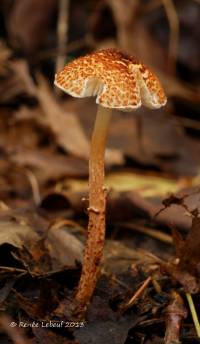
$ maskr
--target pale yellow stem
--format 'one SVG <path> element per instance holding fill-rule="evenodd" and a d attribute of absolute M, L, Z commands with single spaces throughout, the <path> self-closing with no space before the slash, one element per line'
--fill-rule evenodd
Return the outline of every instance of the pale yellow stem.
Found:
<path fill-rule="evenodd" d="M 196 331 L 198 338 L 200 338 L 200 326 L 198 318 L 195 307 L 193 301 L 192 297 L 190 293 L 186 293 L 186 295 L 188 302 L 190 310 L 193 320 Z"/>

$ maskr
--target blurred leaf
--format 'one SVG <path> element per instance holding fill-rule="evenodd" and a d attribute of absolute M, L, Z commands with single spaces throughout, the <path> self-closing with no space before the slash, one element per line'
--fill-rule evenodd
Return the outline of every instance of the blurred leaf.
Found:
<path fill-rule="evenodd" d="M 40 75 L 38 79 L 39 83 L 37 90 L 37 96 L 45 115 L 45 117 L 41 119 L 45 125 L 49 127 L 55 135 L 59 143 L 62 148 L 76 156 L 88 159 L 89 153 L 89 143 L 81 126 L 78 119 L 74 113 L 65 113 L 55 99 L 45 79 Z"/>
<path fill-rule="evenodd" d="M 55 11 L 56 5 L 56 0 L 46 0 L 44 3 L 39 0 L 15 0 L 12 7 L 7 20 L 7 27 L 10 40 L 14 48 L 20 48 L 27 54 L 32 54 L 37 51 L 41 44 L 45 36 L 48 31 L 48 27 L 50 23 L 51 17 Z"/>
<path fill-rule="evenodd" d="M 33 227 L 24 221 L 23 220 L 19 221 L 16 219 L 10 217 L 10 218 L 0 220 L 0 245 L 7 243 L 19 248 L 22 248 L 24 244 L 30 240 L 30 241 L 35 240 L 39 237 Z"/>
<path fill-rule="evenodd" d="M 88 172 L 88 166 L 86 161 L 78 158 L 74 156 L 67 156 L 59 154 L 54 150 L 44 150 L 40 149 L 40 150 L 34 149 L 36 150 L 21 150 L 10 156 L 10 160 L 20 166 L 29 167 L 33 170 L 38 179 L 39 183 L 43 183 L 49 180 L 54 180 L 69 176 L 70 177 L 78 177 L 87 176 Z"/>
<path fill-rule="evenodd" d="M 200 265 L 200 249 L 199 251 L 200 243 L 200 237 L 199 233 L 200 227 L 200 219 L 196 210 L 192 223 L 192 226 L 190 230 L 184 243 L 181 243 L 182 248 L 179 248 L 179 252 L 178 256 L 179 258 L 179 262 L 175 270 L 176 277 L 183 285 L 186 291 L 186 292 L 193 293 L 198 291 L 200 287 L 200 273 L 199 269 Z"/>
<path fill-rule="evenodd" d="M 6 103 L 10 101 L 11 103 L 18 96 L 25 95 L 31 97 L 35 96 L 35 91 L 34 84 L 30 75 L 27 62 L 24 60 L 17 59 L 19 60 L 14 60 L 8 63 L 8 70 L 4 79 L 1 83 L 0 86 L 0 103 Z"/>
<path fill-rule="evenodd" d="M 114 173 L 106 174 L 105 184 L 108 189 L 112 189 L 120 192 L 133 190 L 139 192 L 141 196 L 147 197 L 162 196 L 169 192 L 174 192 L 178 191 L 181 185 L 181 183 L 179 187 L 179 181 L 167 178 L 155 176 L 147 175 L 139 175 L 134 173 L 128 172 L 118 172 Z M 77 179 L 67 179 L 65 186 L 74 191 L 83 191 L 88 190 L 88 182 L 83 180 Z"/>
<path fill-rule="evenodd" d="M 83 246 L 83 244 L 71 233 L 69 231 L 68 227 L 58 228 L 56 224 L 54 224 L 48 231 L 46 242 L 46 246 L 48 247 L 48 250 L 52 258 L 56 259 L 60 264 L 66 267 L 71 268 L 75 267 L 78 262 L 82 262 Z"/>

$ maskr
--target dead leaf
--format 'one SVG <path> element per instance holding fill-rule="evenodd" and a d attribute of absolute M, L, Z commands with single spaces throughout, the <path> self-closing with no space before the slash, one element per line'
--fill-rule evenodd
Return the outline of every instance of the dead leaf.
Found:
<path fill-rule="evenodd" d="M 45 117 L 40 119 L 46 124 L 46 126 L 50 128 L 55 135 L 61 147 L 67 151 L 72 153 L 76 156 L 84 158 L 88 160 L 89 154 L 89 144 L 87 139 L 75 114 L 73 113 L 64 113 L 62 109 L 57 102 L 54 97 L 49 88 L 47 83 L 44 78 L 40 75 L 38 78 L 37 96 L 44 113 Z"/>
<path fill-rule="evenodd" d="M 83 245 L 73 234 L 68 231 L 70 230 L 66 228 L 68 227 L 55 228 L 54 224 L 48 231 L 46 242 L 46 247 L 47 245 L 51 257 L 55 258 L 61 265 L 70 268 L 74 268 L 78 262 L 82 262 L 83 250 Z"/>
<path fill-rule="evenodd" d="M 107 197 L 107 223 L 113 223 L 133 220 L 135 217 L 144 219 L 150 219 L 160 225 L 164 225 L 169 228 L 173 227 L 182 229 L 183 230 L 187 230 L 190 228 L 192 219 L 181 205 L 172 205 L 163 211 L 163 205 L 159 199 L 149 199 L 142 196 L 136 191 L 125 191 L 118 192 L 111 189 Z M 45 209 L 52 209 L 56 210 L 70 208 L 73 212 L 74 216 L 86 218 L 86 210 L 88 206 L 88 192 L 85 181 L 75 181 L 75 190 L 69 188 L 70 183 L 68 184 L 58 183 L 54 191 L 51 191 L 45 195 L 40 206 Z M 55 209 L 57 203 L 59 205 L 58 209 Z"/>
<path fill-rule="evenodd" d="M 15 253 L 15 258 L 24 265 L 24 266 L 33 277 L 40 276 L 48 275 L 55 272 L 53 265 L 55 265 L 55 262 L 51 258 L 47 248 L 45 245 L 45 238 L 43 237 L 36 240 L 30 242 L 30 240 L 26 245 L 26 247 L 23 247 L 16 255 Z"/>
<path fill-rule="evenodd" d="M 105 178 L 105 185 L 108 190 L 112 190 L 118 192 L 127 192 L 133 189 L 137 193 L 146 198 L 153 197 L 162 196 L 170 192 L 174 192 L 179 191 L 179 185 L 181 185 L 181 180 L 182 179 L 178 180 L 151 175 L 144 175 L 131 172 L 118 172 L 108 173 Z M 88 183 L 86 180 L 75 178 L 71 179 L 69 177 L 63 185 L 63 187 L 67 187 L 68 190 L 83 192 L 88 190 Z"/>
<path fill-rule="evenodd" d="M 39 149 L 41 150 L 33 149 L 21 149 L 10 156 L 10 160 L 20 166 L 29 167 L 33 170 L 39 182 L 42 183 L 46 182 L 49 180 L 54 180 L 59 179 L 66 176 L 71 177 L 80 177 L 87 176 L 88 172 L 88 165 L 86 161 L 77 157 L 73 156 L 67 156 L 59 154 L 55 149 Z"/>
<path fill-rule="evenodd" d="M 188 234 L 185 240 L 183 240 L 179 233 L 174 230 L 173 235 L 176 252 L 178 258 L 173 261 L 165 266 L 166 270 L 177 280 L 182 284 L 186 292 L 193 293 L 199 292 L 200 284 L 200 250 L 199 252 L 200 242 L 199 232 L 200 226 L 200 220 L 198 208 L 193 209 L 195 210 L 190 210 L 186 202 L 187 198 L 190 196 L 186 193 L 181 199 L 180 195 L 179 198 L 174 196 L 170 198 L 166 201 L 167 206 L 172 203 L 179 204 L 182 208 L 186 209 L 187 213 L 191 216 L 192 220 L 192 224 Z M 198 188 L 191 194 L 199 197 L 199 192 Z M 189 203 L 190 207 L 192 205 Z"/>
<path fill-rule="evenodd" d="M 16 298 L 19 308 L 23 309 L 30 318 L 35 319 L 39 321 L 48 320 L 52 320 L 50 315 L 52 311 L 56 306 L 58 302 L 57 293 L 58 293 L 57 289 L 58 287 L 57 283 L 52 280 L 43 280 L 42 283 L 36 281 L 33 285 L 33 289 L 32 293 L 28 298 L 16 290 L 12 290 Z M 51 302 L 48 301 L 51 300 Z"/>
<path fill-rule="evenodd" d="M 14 246 L 20 248 L 22 248 L 25 243 L 26 242 L 39 239 L 38 238 L 38 236 L 36 232 L 32 226 L 22 220 L 19 223 L 16 219 L 7 217 L 9 218 L 5 219 L 0 219 L 0 245 L 4 244 L 6 243 Z"/>
<path fill-rule="evenodd" d="M 77 239 L 73 233 L 74 229 L 75 223 L 68 224 L 68 231 L 64 231 L 67 227 L 67 220 L 55 223 L 45 232 L 44 230 L 42 235 L 36 237 L 29 240 L 29 237 L 25 238 L 19 251 L 14 256 L 28 271 L 32 276 L 43 276 L 52 274 L 56 272 L 68 269 L 76 268 L 78 263 L 82 261 L 83 244 Z M 56 226 L 60 223 L 61 228 Z"/>
<path fill-rule="evenodd" d="M 20 59 L 18 60 L 14 60 L 10 65 L 11 70 L 14 72 L 19 79 L 22 84 L 24 85 L 24 89 L 27 94 L 34 96 L 35 94 L 35 88 L 34 83 L 30 74 L 29 67 L 27 61 L 22 59 L 20 61 Z"/>
<path fill-rule="evenodd" d="M 195 187 L 185 188 L 173 195 L 173 194 L 163 200 L 163 205 L 158 207 L 159 210 L 155 213 L 151 213 L 155 221 L 162 223 L 168 223 L 169 226 L 179 228 L 183 230 L 189 230 L 192 225 L 192 217 L 191 213 L 197 209 L 200 211 L 199 187 L 199 186 Z"/>
<path fill-rule="evenodd" d="M 59 145 L 67 151 L 73 154 L 78 157 L 83 158 L 87 160 L 89 159 L 89 142 L 82 128 L 78 118 L 74 112 L 68 111 L 65 113 L 50 93 L 50 91 L 44 78 L 40 74 L 39 78 L 39 85 L 37 93 L 38 98 L 40 102 L 41 107 L 47 118 L 41 117 L 37 119 L 43 124 L 41 125 L 45 125 L 51 129 L 54 134 Z M 112 149 L 107 149 L 105 156 L 105 160 L 110 164 L 122 164 L 124 161 L 123 157 L 120 151 L 114 148 Z"/>
<path fill-rule="evenodd" d="M 199 234 L 200 226 L 200 219 L 196 212 L 192 221 L 192 226 L 188 234 L 184 244 L 181 250 L 180 249 L 181 252 L 179 257 L 180 261 L 178 265 L 178 269 L 185 271 L 186 271 L 194 276 L 200 276 L 199 272 L 200 262 L 200 253 L 199 249 L 200 245 L 200 238 Z"/>
<path fill-rule="evenodd" d="M 116 240 L 107 240 L 105 246 L 103 264 L 105 271 L 110 274 L 111 273 L 118 277 L 128 272 L 130 281 L 128 281 L 128 277 L 126 283 L 121 279 L 122 284 L 127 288 L 131 288 L 132 279 L 134 279 L 134 272 L 137 268 L 137 266 L 142 266 L 143 271 L 145 271 L 148 275 L 151 271 L 155 270 L 158 265 L 161 261 L 157 257 L 152 255 L 146 250 L 133 249 L 124 244 L 119 242 Z"/>
<path fill-rule="evenodd" d="M 13 101 L 17 96 L 22 95 L 27 95 L 32 98 L 35 94 L 35 88 L 28 69 L 28 65 L 26 61 L 21 59 L 22 60 L 18 59 L 19 60 L 14 60 L 8 63 L 8 71 L 5 78 L 4 79 L 1 83 L 0 88 L 0 101 L 1 103 L 5 103 L 11 101 Z"/>

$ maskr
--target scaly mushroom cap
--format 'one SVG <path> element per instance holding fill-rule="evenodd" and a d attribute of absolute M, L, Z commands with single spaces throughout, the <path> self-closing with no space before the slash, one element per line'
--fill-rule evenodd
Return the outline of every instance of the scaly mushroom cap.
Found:
<path fill-rule="evenodd" d="M 150 108 L 158 108 L 166 104 L 166 97 L 158 78 L 144 65 L 122 52 L 116 49 L 107 49 L 98 51 L 76 59 L 66 65 L 64 69 L 55 76 L 55 85 L 72 96 L 82 98 L 82 97 L 97 96 L 96 103 L 107 108 L 114 108 L 126 111 L 130 111 L 137 108 L 142 104 Z"/>

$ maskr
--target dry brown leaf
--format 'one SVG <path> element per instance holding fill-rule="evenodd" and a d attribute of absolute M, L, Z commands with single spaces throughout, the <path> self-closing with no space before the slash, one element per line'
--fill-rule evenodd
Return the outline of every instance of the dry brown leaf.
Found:
<path fill-rule="evenodd" d="M 192 220 L 181 205 L 172 205 L 163 211 L 162 212 L 163 206 L 158 200 L 154 201 L 143 197 L 137 192 L 133 191 L 123 192 L 117 192 L 112 190 L 108 195 L 107 202 L 107 223 L 113 223 L 133 220 L 136 217 L 151 219 L 156 223 L 166 226 L 169 228 L 173 227 L 182 229 L 183 230 L 187 230 L 190 228 Z M 42 208 L 49 209 L 55 208 L 56 200 L 60 200 L 63 208 L 70 205 L 73 212 L 77 217 L 81 216 L 85 216 L 85 212 L 88 205 L 88 201 L 87 197 L 88 193 L 87 190 L 82 188 L 82 184 L 78 185 L 76 190 L 69 190 L 67 186 L 65 191 L 62 183 L 58 183 L 54 192 L 52 191 L 45 195 L 42 202 Z M 86 186 L 85 181 L 84 184 Z"/>
<path fill-rule="evenodd" d="M 48 180 L 58 179 L 62 177 L 80 177 L 87 176 L 88 172 L 88 166 L 86 161 L 82 159 L 77 158 L 74 156 L 67 156 L 61 155 L 57 153 L 53 150 L 40 150 L 34 149 L 36 150 L 21 150 L 10 156 L 10 160 L 14 162 L 20 166 L 29 167 L 34 170 L 35 175 L 37 176 L 39 183 L 44 182 Z"/>
<path fill-rule="evenodd" d="M 156 256 L 151 256 L 148 251 L 136 249 L 133 249 L 124 244 L 114 240 L 107 240 L 105 246 L 103 263 L 103 267 L 107 273 L 110 273 L 116 275 L 122 274 L 130 269 L 135 269 L 136 267 L 142 265 L 143 271 L 148 272 L 152 270 L 152 267 L 158 266 L 158 260 L 156 260 Z"/>
<path fill-rule="evenodd" d="M 185 241 L 182 245 L 182 249 L 179 249 L 180 253 L 179 254 L 179 262 L 176 269 L 177 277 L 184 284 L 185 290 L 191 293 L 195 291 L 191 283 L 191 278 L 187 278 L 191 275 L 198 280 L 198 287 L 196 286 L 199 290 L 200 284 L 200 275 L 199 271 L 200 261 L 200 249 L 199 251 L 200 243 L 200 238 L 199 234 L 200 224 L 200 219 L 196 210 L 194 216 L 192 223 L 192 226 L 189 232 Z"/>
<path fill-rule="evenodd" d="M 35 230 L 28 224 L 22 220 L 23 221 L 18 221 L 14 219 L 10 218 L 6 218 L 8 219 L 1 219 L 0 222 L 0 245 L 5 244 L 9 244 L 14 246 L 20 248 L 28 241 L 37 240 L 38 236 Z"/>
<path fill-rule="evenodd" d="M 167 209 L 169 210 L 172 206 L 177 206 L 180 208 L 182 208 L 189 218 L 192 223 L 189 231 L 185 240 L 184 241 L 182 237 L 175 229 L 172 223 L 174 244 L 176 249 L 176 259 L 172 262 L 165 265 L 166 270 L 178 281 L 182 284 L 186 292 L 195 293 L 199 291 L 200 285 L 200 268 L 199 270 L 200 262 L 200 253 L 199 249 L 200 245 L 200 240 L 199 231 L 200 227 L 199 206 L 199 187 L 189 190 L 185 190 L 169 197 L 163 201 L 164 207 L 159 211 L 159 215 Z M 176 215 L 178 218 L 178 214 L 176 211 Z"/>
<path fill-rule="evenodd" d="M 69 231 L 66 227 L 60 228 L 58 229 L 53 226 L 52 227 L 48 232 L 46 241 L 45 245 L 46 245 L 51 256 L 51 257 L 56 259 L 63 266 L 72 267 L 76 266 L 76 263 L 81 262 L 82 262 L 83 246 L 83 244 L 71 233 Z"/>
<path fill-rule="evenodd" d="M 28 64 L 26 60 L 19 59 L 12 61 L 12 62 L 10 66 L 11 69 L 16 75 L 24 86 L 24 90 L 30 95 L 34 96 L 35 94 L 35 87 L 31 76 L 29 70 Z"/>
<path fill-rule="evenodd" d="M 32 276 L 42 276 L 68 268 L 75 268 L 77 263 L 82 261 L 83 244 L 76 238 L 75 234 L 81 230 L 79 224 L 75 230 L 76 223 L 71 221 L 63 220 L 55 222 L 48 230 L 44 231 L 47 225 L 46 221 L 45 223 L 36 221 L 34 225 L 34 217 L 32 213 L 29 219 L 22 216 L 20 223 L 21 227 L 15 225 L 11 233 L 2 233 L 6 231 L 1 231 L 0 239 L 0 243 L 9 243 L 21 249 L 15 254 L 15 258 L 19 260 L 22 263 Z M 37 228 L 40 228 L 40 235 L 33 231 L 32 227 L 27 225 L 28 222 L 33 223 L 33 227 L 35 227 L 37 223 Z M 41 229 L 43 233 L 41 236 Z M 16 219 L 20 220 L 16 216 Z"/>
<path fill-rule="evenodd" d="M 89 155 L 89 143 L 75 114 L 73 113 L 64 113 L 64 112 L 55 99 L 47 84 L 46 80 L 40 75 L 38 78 L 37 96 L 45 116 L 40 120 L 44 123 L 52 130 L 56 137 L 58 142 L 62 148 L 76 156 L 88 159 Z"/>
<path fill-rule="evenodd" d="M 18 59 L 19 60 L 10 61 L 8 67 L 9 67 L 9 71 L 7 73 L 5 80 L 2 81 L 0 87 L 0 101 L 3 102 L 7 102 L 12 100 L 16 97 L 23 94 L 23 95 L 34 96 L 35 94 L 35 88 L 28 69 L 28 65 L 26 61 Z"/>

